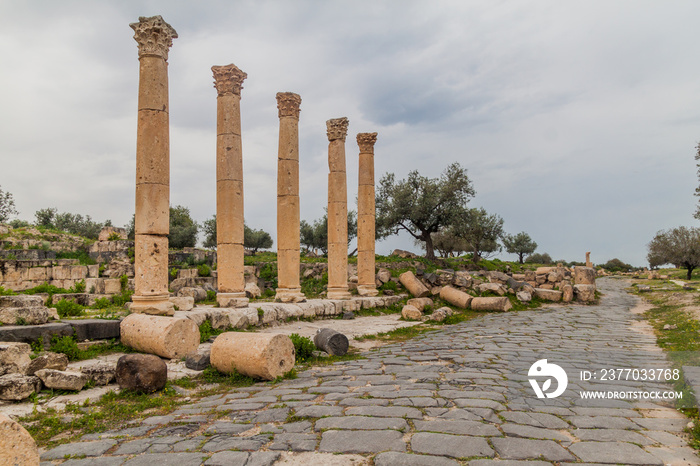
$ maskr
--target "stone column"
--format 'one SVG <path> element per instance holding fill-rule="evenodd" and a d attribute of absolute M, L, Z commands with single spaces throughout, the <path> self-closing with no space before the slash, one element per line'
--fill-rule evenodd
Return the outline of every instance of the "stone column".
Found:
<path fill-rule="evenodd" d="M 362 296 L 377 296 L 375 272 L 375 193 L 374 170 L 374 146 L 378 133 L 357 133 L 357 142 L 360 150 L 359 157 L 358 214 L 358 293 Z"/>
<path fill-rule="evenodd" d="M 299 95 L 290 92 L 276 94 L 280 121 L 278 157 L 277 200 L 277 218 L 278 286 L 275 299 L 282 302 L 300 302 L 306 299 L 300 289 L 300 216 L 299 193 L 299 155 L 298 124 L 301 99 Z"/>
<path fill-rule="evenodd" d="M 346 117 L 326 121 L 329 142 L 328 156 L 330 172 L 328 178 L 328 278 L 327 298 L 332 299 L 349 299 L 351 296 L 348 290 L 348 280 L 347 271 L 348 257 L 347 210 L 347 187 L 345 149 L 345 141 L 349 122 Z"/>
<path fill-rule="evenodd" d="M 168 281 L 169 188 L 169 115 L 167 60 L 173 39 L 178 37 L 176 31 L 159 16 L 139 17 L 139 22 L 130 24 L 135 33 L 134 38 L 138 43 L 140 67 L 139 80 L 136 181 L 135 232 L 135 292 L 132 298 L 131 312 L 139 313 L 173 315 L 173 305 L 169 302 Z"/>
<path fill-rule="evenodd" d="M 214 85 L 218 92 L 217 101 L 217 276 L 218 286 L 217 301 L 220 307 L 245 307 L 249 301 L 245 293 L 244 266 L 244 207 L 240 104 L 240 96 L 243 82 L 248 75 L 231 63 L 225 66 L 213 66 Z"/>

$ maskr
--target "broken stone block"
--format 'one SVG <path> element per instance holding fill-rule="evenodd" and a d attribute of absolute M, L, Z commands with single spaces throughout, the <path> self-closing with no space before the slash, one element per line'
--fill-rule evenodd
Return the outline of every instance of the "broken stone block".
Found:
<path fill-rule="evenodd" d="M 596 289 L 595 285 L 576 284 L 574 287 L 574 294 L 577 301 L 586 302 L 591 302 L 595 300 L 595 293 Z"/>
<path fill-rule="evenodd" d="M 245 285 L 245 290 L 246 296 L 250 299 L 252 299 L 260 297 L 262 293 L 260 289 L 256 283 L 255 283 L 250 282 Z"/>
<path fill-rule="evenodd" d="M 174 358 L 178 359 L 197 349 L 200 338 L 199 328 L 191 319 L 177 319 L 172 317 L 141 314 L 130 314 L 120 323 L 121 339 L 122 343 L 140 351 L 161 356 L 167 358 Z"/>
<path fill-rule="evenodd" d="M 446 317 L 452 316 L 454 312 L 451 308 L 447 307 L 443 307 L 434 311 L 430 316 L 430 320 L 437 321 L 435 322 L 440 322 L 444 321 Z"/>
<path fill-rule="evenodd" d="M 7 465 L 38 466 L 40 463 L 39 453 L 36 443 L 29 433 L 19 424 L 3 414 L 0 414 L 0 464 Z"/>
<path fill-rule="evenodd" d="M 41 296 L 21 295 L 13 295 L 9 296 L 0 296 L 0 323 L 10 325 L 28 324 L 31 325 L 40 325 L 46 323 L 49 319 L 49 311 L 44 305 L 44 301 Z"/>
<path fill-rule="evenodd" d="M 524 303 L 528 303 L 532 300 L 532 296 L 530 292 L 524 291 L 518 291 L 516 294 L 516 298 L 520 301 Z"/>
<path fill-rule="evenodd" d="M 95 385 L 100 386 L 107 385 L 115 379 L 116 373 L 116 367 L 110 364 L 99 362 L 99 363 L 88 365 L 81 368 L 81 372 L 87 376 L 89 380 L 93 381 Z"/>
<path fill-rule="evenodd" d="M 543 300 L 557 302 L 562 299 L 562 292 L 554 290 L 541 288 L 535 288 L 535 296 Z"/>
<path fill-rule="evenodd" d="M 343 334 L 329 328 L 324 328 L 318 330 L 314 337 L 314 343 L 316 347 L 330 355 L 337 355 L 341 356 L 347 353 L 349 346 L 348 338 Z"/>
<path fill-rule="evenodd" d="M 2 342 L 0 345 L 0 376 L 7 374 L 14 373 L 24 374 L 31 361 L 30 355 L 32 351 L 30 345 L 26 343 L 12 342 Z"/>
<path fill-rule="evenodd" d="M 67 355 L 61 353 L 45 352 L 34 359 L 30 362 L 25 371 L 25 375 L 35 375 L 36 372 L 43 369 L 52 369 L 62 371 L 66 369 L 69 361 Z"/>
<path fill-rule="evenodd" d="M 572 301 L 574 296 L 574 292 L 573 288 L 570 284 L 566 284 L 561 287 L 562 295 L 562 301 L 565 302 L 570 302 Z"/>
<path fill-rule="evenodd" d="M 400 275 L 399 280 L 402 285 L 416 298 L 420 298 L 428 296 L 430 293 L 429 289 L 415 276 L 413 272 L 409 270 Z"/>
<path fill-rule="evenodd" d="M 0 400 L 7 401 L 20 401 L 25 399 L 34 393 L 40 391 L 41 385 L 41 380 L 35 376 L 26 376 L 22 374 L 13 373 L 0 376 Z"/>
<path fill-rule="evenodd" d="M 403 318 L 407 320 L 420 320 L 424 314 L 420 310 L 415 307 L 411 305 L 405 305 L 403 308 L 401 313 Z"/>
<path fill-rule="evenodd" d="M 595 285 L 595 281 L 596 273 L 595 269 L 591 267 L 584 267 L 576 266 L 574 269 L 574 283 L 578 285 Z"/>
<path fill-rule="evenodd" d="M 495 311 L 507 311 L 511 309 L 512 305 L 507 297 L 477 297 L 472 299 L 470 304 L 472 310 Z"/>
<path fill-rule="evenodd" d="M 488 291 L 494 292 L 500 296 L 504 296 L 506 293 L 504 286 L 499 283 L 485 283 L 478 285 L 478 291 L 481 293 Z"/>
<path fill-rule="evenodd" d="M 66 371 L 62 371 L 51 369 L 43 369 L 36 371 L 35 375 L 40 378 L 45 386 L 49 388 L 78 391 L 82 389 L 88 381 L 88 377 L 84 374 L 80 372 Z"/>
<path fill-rule="evenodd" d="M 198 350 L 187 355 L 185 365 L 188 369 L 202 371 L 210 366 L 210 350 Z"/>
<path fill-rule="evenodd" d="M 162 390 L 166 386 L 167 380 L 167 366 L 165 362 L 157 356 L 150 354 L 128 354 L 119 358 L 116 368 L 116 379 L 120 388 L 139 392 L 150 393 Z"/>
<path fill-rule="evenodd" d="M 264 333 L 227 332 L 218 336 L 212 345 L 210 358 L 212 366 L 219 371 L 225 373 L 231 373 L 235 370 L 244 375 L 265 380 L 271 380 L 283 375 L 294 367 L 295 360 L 294 353 L 294 346 L 291 339 L 287 335 Z"/>
<path fill-rule="evenodd" d="M 380 281 L 383 284 L 388 282 L 391 281 L 392 276 L 390 271 L 389 270 L 384 268 L 380 268 L 376 275 L 376 279 Z"/>
<path fill-rule="evenodd" d="M 451 304 L 460 308 L 467 309 L 472 301 L 473 297 L 465 292 L 457 289 L 450 286 L 444 286 L 440 293 L 440 297 Z"/>
<path fill-rule="evenodd" d="M 192 297 L 196 303 L 198 302 L 206 300 L 207 296 L 206 290 L 200 287 L 184 287 L 177 290 L 176 296 L 181 297 Z M 223 307 L 228 307 L 227 305 Z"/>
<path fill-rule="evenodd" d="M 174 297 L 170 296 L 169 300 L 173 305 L 177 307 L 177 310 L 182 311 L 191 311 L 194 307 L 194 298 L 190 297 L 184 297 L 178 296 Z"/>
<path fill-rule="evenodd" d="M 432 307 L 434 303 L 432 299 L 427 297 L 423 298 L 414 298 L 407 300 L 407 304 L 415 307 L 419 310 L 424 312 L 425 308 Z"/>

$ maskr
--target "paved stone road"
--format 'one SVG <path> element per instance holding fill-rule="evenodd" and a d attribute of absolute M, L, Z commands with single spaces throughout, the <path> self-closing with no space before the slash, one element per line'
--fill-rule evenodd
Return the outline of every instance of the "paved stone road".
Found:
<path fill-rule="evenodd" d="M 612 382 L 581 382 L 579 371 L 606 368 L 668 368 L 652 337 L 630 328 L 636 317 L 628 311 L 638 300 L 624 293 L 625 283 L 604 278 L 598 285 L 605 296 L 599 306 L 557 306 L 534 311 L 490 315 L 366 353 L 368 358 L 305 371 L 298 378 L 274 386 L 263 384 L 200 400 L 168 416 L 150 418 L 134 427 L 100 435 L 86 435 L 77 443 L 63 445 L 43 453 L 43 464 L 86 465 L 270 465 L 290 460 L 288 452 L 316 452 L 304 458 L 303 464 L 359 464 L 373 458 L 375 465 L 524 465 L 528 466 L 580 464 L 671 465 L 700 465 L 700 461 L 681 436 L 688 419 L 663 403 L 644 400 L 582 400 L 578 389 L 671 390 L 670 385 L 627 381 L 616 387 Z M 528 370 L 535 361 L 545 358 L 566 368 L 569 382 L 566 392 L 558 398 L 538 400 L 528 380 Z"/>

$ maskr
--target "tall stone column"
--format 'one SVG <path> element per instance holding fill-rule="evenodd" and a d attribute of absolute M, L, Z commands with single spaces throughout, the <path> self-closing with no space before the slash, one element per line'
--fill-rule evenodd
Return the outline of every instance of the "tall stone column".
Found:
<path fill-rule="evenodd" d="M 248 75 L 231 63 L 225 66 L 213 66 L 212 70 L 218 95 L 217 100 L 217 276 L 218 286 L 217 301 L 220 307 L 245 307 L 249 301 L 245 293 L 244 264 L 244 207 L 240 104 L 242 84 Z"/>
<path fill-rule="evenodd" d="M 360 150 L 359 157 L 358 214 L 358 293 L 362 296 L 377 296 L 375 272 L 375 192 L 374 169 L 374 145 L 377 139 L 377 133 L 357 133 L 357 142 Z"/>
<path fill-rule="evenodd" d="M 345 141 L 349 122 L 346 117 L 327 120 L 327 134 L 329 141 L 328 157 L 330 172 L 328 178 L 328 278 L 327 298 L 332 299 L 349 299 L 351 296 L 348 290 L 348 279 L 347 272 L 348 268 L 347 193 L 346 163 L 345 154 Z"/>
<path fill-rule="evenodd" d="M 276 94 L 280 121 L 278 157 L 277 200 L 277 218 L 278 286 L 275 299 L 282 302 L 300 302 L 306 299 L 300 289 L 300 216 L 299 193 L 299 153 L 298 124 L 301 99 L 299 95 L 290 92 Z"/>
<path fill-rule="evenodd" d="M 140 67 L 139 83 L 137 142 L 135 228 L 135 292 L 132 298 L 131 312 L 172 315 L 175 309 L 169 301 L 168 282 L 169 187 L 169 113 L 167 58 L 173 39 L 178 37 L 176 31 L 159 16 L 139 17 L 139 22 L 130 24 L 135 33 L 134 38 L 138 43 Z"/>

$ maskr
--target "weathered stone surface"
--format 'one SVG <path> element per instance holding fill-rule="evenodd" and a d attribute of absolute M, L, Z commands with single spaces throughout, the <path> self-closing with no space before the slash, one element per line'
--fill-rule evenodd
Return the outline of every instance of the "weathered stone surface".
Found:
<path fill-rule="evenodd" d="M 570 446 L 569 450 L 579 457 L 581 461 L 592 463 L 619 463 L 624 457 L 624 464 L 631 465 L 654 465 L 663 466 L 663 461 L 651 455 L 635 445 L 629 443 L 617 442 L 588 442 L 584 441 Z"/>
<path fill-rule="evenodd" d="M 388 269 L 382 268 L 380 268 L 376 275 L 376 279 L 380 281 L 383 285 L 384 284 L 388 282 L 391 281 L 392 277 L 391 273 Z"/>
<path fill-rule="evenodd" d="M 565 302 L 570 302 L 573 300 L 574 296 L 574 290 L 572 285 L 568 284 L 561 286 L 562 297 L 562 301 Z"/>
<path fill-rule="evenodd" d="M 439 456 L 412 454 L 397 452 L 383 452 L 376 456 L 374 460 L 375 466 L 459 466 L 460 463 L 454 460 Z"/>
<path fill-rule="evenodd" d="M 416 298 L 420 298 L 429 296 L 430 292 L 428 288 L 415 276 L 413 272 L 409 270 L 400 275 L 399 278 L 400 283 Z"/>
<path fill-rule="evenodd" d="M 344 355 L 347 353 L 349 346 L 349 342 L 347 336 L 332 329 L 328 328 L 322 328 L 324 329 L 319 329 L 315 335 L 313 340 L 316 347 L 330 355 Z"/>
<path fill-rule="evenodd" d="M 407 304 L 402 309 L 401 313 L 403 318 L 407 320 L 420 320 L 423 316 L 422 312 L 415 307 Z"/>
<path fill-rule="evenodd" d="M 366 416 L 341 416 L 339 417 L 325 417 L 316 421 L 315 426 L 315 431 L 320 431 L 328 429 L 353 430 L 384 430 L 388 429 L 404 431 L 409 429 L 406 420 L 399 418 L 377 418 Z"/>
<path fill-rule="evenodd" d="M 141 392 L 150 393 L 161 390 L 165 387 L 167 380 L 167 366 L 163 360 L 157 356 L 149 354 L 128 354 L 119 358 L 116 368 L 116 379 L 121 389 L 127 389 Z"/>
<path fill-rule="evenodd" d="M 430 298 L 424 297 L 426 298 L 414 298 L 407 300 L 407 305 L 415 306 L 418 310 L 423 311 L 427 308 L 433 307 L 433 300 Z"/>
<path fill-rule="evenodd" d="M 504 286 L 499 283 L 485 283 L 478 285 L 478 292 L 482 293 L 489 291 L 497 294 L 500 296 L 504 296 L 506 293 Z"/>
<path fill-rule="evenodd" d="M 189 311 L 193 309 L 195 304 L 194 298 L 190 296 L 174 296 L 176 297 L 170 296 L 169 300 L 174 306 L 176 311 Z"/>
<path fill-rule="evenodd" d="M 453 315 L 453 312 L 454 313 L 452 309 L 448 307 L 443 307 L 433 311 L 433 312 L 430 316 L 430 320 L 440 322 L 444 321 L 446 317 Z"/>
<path fill-rule="evenodd" d="M 532 299 L 532 294 L 526 291 L 518 291 L 516 294 L 516 298 L 520 301 L 524 303 L 529 303 Z"/>
<path fill-rule="evenodd" d="M 37 325 L 44 324 L 50 320 L 50 314 L 48 308 L 44 307 L 29 307 L 25 308 L 21 307 L 9 307 L 7 308 L 0 308 L 0 323 L 11 325 Z"/>
<path fill-rule="evenodd" d="M 49 388 L 78 391 L 82 389 L 88 380 L 88 376 L 80 372 L 53 370 L 55 369 L 43 369 L 35 371 L 35 375 L 40 378 L 45 386 Z"/>
<path fill-rule="evenodd" d="M 263 294 L 257 284 L 253 283 L 247 283 L 245 286 L 245 292 L 247 297 L 251 299 L 258 298 Z"/>
<path fill-rule="evenodd" d="M 512 305 L 507 297 L 477 297 L 472 299 L 470 305 L 471 309 L 475 310 L 496 311 L 507 311 L 511 309 Z"/>
<path fill-rule="evenodd" d="M 116 376 L 116 366 L 102 362 L 87 365 L 81 368 L 81 372 L 84 374 L 98 386 L 106 385 L 112 382 Z"/>
<path fill-rule="evenodd" d="M 104 440 L 87 442 L 80 442 L 60 445 L 41 454 L 40 459 L 46 461 L 63 459 L 68 456 L 83 457 L 97 457 L 103 454 L 117 443 L 117 441 L 112 439 L 108 439 Z"/>
<path fill-rule="evenodd" d="M 595 285 L 585 285 L 577 284 L 573 286 L 574 290 L 574 295 L 577 301 L 586 302 L 591 302 L 595 300 L 595 293 L 596 289 Z"/>
<path fill-rule="evenodd" d="M 68 365 L 68 358 L 65 354 L 50 352 L 46 352 L 33 359 L 26 368 L 25 373 L 27 375 L 35 375 L 36 372 L 43 369 L 52 369 L 62 371 L 66 369 Z"/>
<path fill-rule="evenodd" d="M 74 336 L 77 341 L 109 339 L 120 337 L 120 320 L 94 319 L 81 319 L 79 320 L 68 320 L 63 322 L 71 326 L 74 332 Z"/>
<path fill-rule="evenodd" d="M 196 370 L 201 371 L 209 367 L 210 363 L 210 350 L 198 350 L 188 354 L 186 358 L 185 364 L 188 369 Z"/>
<path fill-rule="evenodd" d="M 180 358 L 195 350 L 199 346 L 200 336 L 198 326 L 190 319 L 178 319 L 170 317 L 139 314 L 131 314 L 122 321 L 120 326 L 122 343 L 143 352 L 154 354 L 168 358 Z"/>
<path fill-rule="evenodd" d="M 590 267 L 586 267 L 576 266 L 574 269 L 574 283 L 578 285 L 595 285 L 595 281 L 596 273 L 594 268 Z"/>
<path fill-rule="evenodd" d="M 562 291 L 551 290 L 542 288 L 535 288 L 535 296 L 542 300 L 558 302 L 562 299 Z"/>
<path fill-rule="evenodd" d="M 294 367 L 295 360 L 294 353 L 294 345 L 288 336 L 279 334 L 230 332 L 220 334 L 212 345 L 210 358 L 212 366 L 221 372 L 231 373 L 234 369 L 241 374 L 266 380 L 272 380 L 283 375 Z"/>
<path fill-rule="evenodd" d="M 39 391 L 41 386 L 41 380 L 35 376 L 26 376 L 22 374 L 14 373 L 0 376 L 0 400 L 9 401 L 20 401 L 28 398 L 31 394 Z"/>
<path fill-rule="evenodd" d="M 207 296 L 206 290 L 200 287 L 190 286 L 186 286 L 188 287 L 183 287 L 179 289 L 176 293 L 176 297 L 188 297 L 193 298 L 194 302 L 198 302 L 206 300 Z"/>
<path fill-rule="evenodd" d="M 19 424 L 3 414 L 0 414 L 0 464 L 10 466 L 38 466 L 40 462 L 38 450 L 36 443 L 29 433 Z"/>
<path fill-rule="evenodd" d="M 30 345 L 26 343 L 12 342 L 2 342 L 0 345 L 0 376 L 12 373 L 17 373 L 24 374 L 27 368 L 31 363 L 30 355 L 32 351 Z"/>
<path fill-rule="evenodd" d="M 318 451 L 325 452 L 354 453 L 371 453 L 390 450 L 402 452 L 406 450 L 406 444 L 402 441 L 403 433 L 394 430 L 378 431 L 346 431 L 330 430 L 323 433 Z"/>
<path fill-rule="evenodd" d="M 471 457 L 475 456 L 482 457 L 494 457 L 494 452 L 486 440 L 482 438 L 463 436 L 465 435 L 454 435 L 434 433 L 420 432 L 413 435 L 411 442 L 412 451 L 415 453 L 421 453 L 459 458 Z"/>
<path fill-rule="evenodd" d="M 576 458 L 554 441 L 550 440 L 537 440 L 518 438 L 493 438 L 492 444 L 502 459 L 545 459 L 551 461 L 572 461 Z"/>
<path fill-rule="evenodd" d="M 441 289 L 440 293 L 440 297 L 451 304 L 458 307 L 465 309 L 469 308 L 469 306 L 473 298 L 472 296 L 462 291 L 457 289 L 450 286 L 446 286 Z"/>

